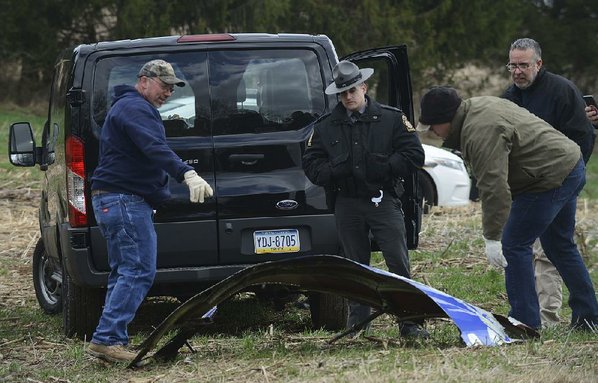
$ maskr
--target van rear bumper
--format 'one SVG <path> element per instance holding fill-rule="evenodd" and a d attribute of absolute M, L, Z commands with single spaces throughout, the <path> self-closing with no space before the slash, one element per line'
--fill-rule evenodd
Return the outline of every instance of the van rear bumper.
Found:
<path fill-rule="evenodd" d="M 89 228 L 72 228 L 67 224 L 63 224 L 60 231 L 63 260 L 63 264 L 74 283 L 83 287 L 96 288 L 106 287 L 109 272 L 104 271 L 99 271 L 92 264 L 91 250 L 88 238 Z M 235 265 L 227 265 L 196 267 L 187 267 L 158 269 L 154 283 L 164 284 L 175 283 L 198 283 L 198 282 L 210 284 L 217 282 L 251 265 L 249 264 L 239 264 Z"/>
<path fill-rule="evenodd" d="M 232 260 L 228 264 L 218 265 L 159 267 L 154 282 L 154 288 L 159 288 L 160 291 L 168 291 L 168 285 L 176 286 L 187 285 L 194 288 L 200 287 L 204 288 L 216 283 L 245 268 L 261 262 L 276 259 L 285 259 L 300 256 L 316 254 L 336 254 L 338 247 L 333 215 L 323 215 L 314 220 L 315 216 L 310 218 L 318 223 L 312 227 L 313 232 L 311 246 L 307 251 L 294 254 L 275 254 L 277 257 L 261 256 L 259 262 L 249 256 L 248 262 L 237 262 L 241 259 Z M 89 288 L 106 288 L 109 273 L 106 267 L 99 270 L 94 261 L 97 257 L 94 252 L 105 253 L 105 243 L 94 245 L 97 228 L 73 228 L 67 223 L 60 225 L 60 242 L 64 268 L 75 284 Z"/>
<path fill-rule="evenodd" d="M 209 285 L 218 282 L 251 265 L 247 264 L 245 265 L 234 265 L 202 267 L 163 269 L 158 270 L 153 284 L 177 284 L 192 283 L 204 285 Z M 87 261 L 88 255 L 85 250 L 76 250 L 71 252 L 67 255 L 66 251 L 64 255 L 69 257 L 70 261 L 66 265 L 68 272 L 74 283 L 81 286 L 91 288 L 104 288 L 107 286 L 108 272 L 99 272 L 90 267 Z"/>

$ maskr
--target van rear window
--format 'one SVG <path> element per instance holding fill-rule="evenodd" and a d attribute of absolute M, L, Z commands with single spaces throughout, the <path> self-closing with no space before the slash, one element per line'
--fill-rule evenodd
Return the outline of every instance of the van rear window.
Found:
<path fill-rule="evenodd" d="M 297 130 L 308 124 L 324 112 L 325 104 L 323 91 L 324 87 L 316 54 L 308 50 L 246 50 L 242 51 L 232 51 L 210 52 L 209 64 L 211 99 L 211 108 L 213 115 L 213 135 L 260 133 L 272 131 Z"/>
<path fill-rule="evenodd" d="M 296 49 L 279 49 L 275 50 L 235 50 L 204 52 L 188 52 L 153 55 L 119 56 L 101 59 L 96 66 L 92 97 L 93 119 L 96 126 L 101 127 L 114 96 L 114 87 L 121 84 L 135 85 L 138 72 L 145 62 L 159 58 L 171 62 L 177 76 L 186 82 L 186 87 L 176 87 L 173 95 L 158 109 L 163 120 L 167 137 L 249 134 L 300 129 L 321 115 L 325 109 L 324 88 L 317 56 L 313 51 Z"/>
<path fill-rule="evenodd" d="M 207 87 L 207 54 L 203 52 L 186 52 L 173 54 L 135 55 L 119 56 L 101 59 L 97 64 L 94 78 L 92 103 L 94 123 L 101 127 L 113 100 L 115 86 L 123 84 L 134 86 L 137 80 L 137 75 L 141 67 L 147 62 L 154 59 L 163 59 L 171 63 L 177 77 L 185 81 L 186 85 L 182 87 L 175 87 L 175 92 L 159 110 L 164 122 L 167 137 L 173 137 L 197 135 L 206 135 L 209 130 L 209 101 Z"/>

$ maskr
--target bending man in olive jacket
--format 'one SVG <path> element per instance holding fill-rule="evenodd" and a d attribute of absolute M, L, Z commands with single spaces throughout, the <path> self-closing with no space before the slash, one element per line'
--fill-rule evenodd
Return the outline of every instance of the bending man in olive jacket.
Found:
<path fill-rule="evenodd" d="M 334 82 L 325 90 L 329 94 L 340 94 L 340 101 L 330 114 L 317 121 L 303 158 L 303 165 L 306 175 L 314 184 L 326 187 L 335 212 L 338 233 L 345 257 L 369 266 L 371 251 L 369 233 L 371 232 L 382 252 L 389 270 L 394 273 L 409 278 L 410 272 L 404 221 L 399 198 L 403 192 L 401 180 L 423 166 L 424 160 L 423 148 L 413 127 L 400 110 L 377 103 L 366 95 L 367 87 L 365 82 L 374 72 L 369 68 L 360 69 L 352 62 L 342 61 L 333 69 Z M 363 322 L 370 314 L 370 307 L 352 302 L 349 306 L 348 327 Z M 413 322 L 403 322 L 399 324 L 402 336 L 427 336 L 427 332 Z"/>
<path fill-rule="evenodd" d="M 532 245 L 538 236 L 547 256 L 559 272 L 570 292 L 569 304 L 572 310 L 571 325 L 576 328 L 595 329 L 598 324 L 598 305 L 591 279 L 574 241 L 575 220 L 577 196 L 585 184 L 585 167 L 579 146 L 540 118 L 509 101 L 495 97 L 475 97 L 463 101 L 452 87 L 434 87 L 422 97 L 419 131 L 431 130 L 444 140 L 444 145 L 461 151 L 465 160 L 469 163 L 476 178 L 482 204 L 482 220 L 487 256 L 491 264 L 505 268 L 506 289 L 511 307 L 510 316 L 536 329 L 541 327 L 538 299 L 535 288 L 532 260 Z"/>

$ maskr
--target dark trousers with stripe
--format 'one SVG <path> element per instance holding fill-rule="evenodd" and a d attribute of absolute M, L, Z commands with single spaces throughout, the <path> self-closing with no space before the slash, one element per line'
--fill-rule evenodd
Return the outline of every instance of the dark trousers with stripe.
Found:
<path fill-rule="evenodd" d="M 404 277 L 410 278 L 410 269 L 406 239 L 406 233 L 400 199 L 389 196 L 385 196 L 377 206 L 368 199 L 337 196 L 335 206 L 335 215 L 338 234 L 345 257 L 365 265 L 369 265 L 371 257 L 371 242 L 370 233 L 378 245 L 384 258 L 389 271 Z M 349 305 L 348 327 L 365 320 L 370 314 L 370 307 L 353 301 Z"/>

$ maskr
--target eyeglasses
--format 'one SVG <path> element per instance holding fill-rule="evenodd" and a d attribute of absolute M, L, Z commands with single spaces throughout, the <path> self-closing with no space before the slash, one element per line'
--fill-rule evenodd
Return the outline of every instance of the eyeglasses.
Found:
<path fill-rule="evenodd" d="M 147 77 L 151 80 L 155 82 L 160 86 L 162 90 L 170 92 L 172 95 L 175 91 L 174 85 L 170 85 L 163 82 L 161 79 L 153 77 Z"/>
<path fill-rule="evenodd" d="M 530 68 L 533 64 L 527 63 L 508 63 L 506 66 L 506 67 L 509 72 L 513 72 L 517 69 L 519 69 L 522 71 L 524 71 Z"/>

